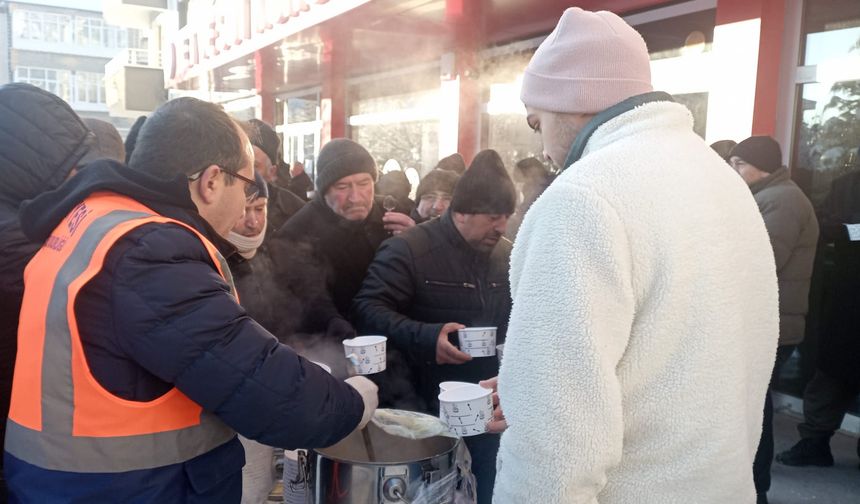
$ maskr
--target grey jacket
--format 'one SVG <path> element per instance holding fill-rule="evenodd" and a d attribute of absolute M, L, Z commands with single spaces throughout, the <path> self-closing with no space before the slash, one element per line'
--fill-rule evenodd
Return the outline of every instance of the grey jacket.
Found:
<path fill-rule="evenodd" d="M 805 319 L 808 309 L 808 297 L 819 232 L 819 227 L 811 202 L 796 184 L 790 179 L 788 169 L 782 167 L 767 177 L 750 186 L 766 226 L 774 253 L 779 286 L 780 331 L 779 345 L 796 345 L 804 339 Z"/>

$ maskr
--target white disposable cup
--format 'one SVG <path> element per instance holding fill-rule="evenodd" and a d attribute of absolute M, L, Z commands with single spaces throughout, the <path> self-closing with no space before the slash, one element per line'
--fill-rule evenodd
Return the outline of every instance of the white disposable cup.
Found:
<path fill-rule="evenodd" d="M 493 408 L 492 401 L 492 390 L 475 385 L 456 387 L 440 393 L 438 397 L 440 404 L 440 417 L 449 427 L 452 433 L 463 437 L 484 434 L 487 430 L 486 423 L 492 419 Z"/>
<path fill-rule="evenodd" d="M 327 373 L 331 374 L 332 372 L 331 367 L 324 363 L 317 361 L 310 361 L 314 364 L 324 369 Z"/>
<path fill-rule="evenodd" d="M 360 336 L 355 338 L 343 340 L 345 356 L 350 362 L 355 373 L 361 375 L 368 375 L 384 371 L 386 368 L 386 346 L 387 338 L 384 336 Z"/>
<path fill-rule="evenodd" d="M 489 357 L 495 355 L 496 345 L 496 327 L 472 327 L 458 330 L 459 344 L 461 351 L 475 357 Z"/>
<path fill-rule="evenodd" d="M 448 390 L 465 386 L 478 386 L 475 384 L 467 382 L 453 381 L 447 381 L 439 384 L 440 392 L 444 392 Z"/>

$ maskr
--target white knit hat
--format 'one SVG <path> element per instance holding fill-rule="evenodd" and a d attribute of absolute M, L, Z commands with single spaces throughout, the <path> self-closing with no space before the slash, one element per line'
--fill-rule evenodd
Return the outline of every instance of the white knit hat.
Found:
<path fill-rule="evenodd" d="M 575 7 L 566 9 L 554 30 L 539 47 L 526 68 L 521 91 L 521 100 L 528 106 L 555 112 L 580 113 L 597 113 L 630 97 L 652 91 L 649 54 L 646 45 L 640 34 L 615 14 L 606 11 L 592 12 Z"/>

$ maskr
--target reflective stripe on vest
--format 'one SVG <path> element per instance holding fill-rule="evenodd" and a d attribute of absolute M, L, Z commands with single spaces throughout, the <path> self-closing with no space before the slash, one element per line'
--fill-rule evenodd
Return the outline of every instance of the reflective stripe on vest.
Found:
<path fill-rule="evenodd" d="M 171 223 L 189 229 L 205 246 L 216 269 L 232 289 L 232 279 L 223 257 L 203 235 L 183 223 L 160 216 L 132 199 L 109 193 L 97 193 L 88 198 L 65 218 L 25 270 L 25 291 L 19 328 L 18 349 L 5 445 L 6 451 L 20 459 L 44 469 L 74 472 L 121 472 L 159 467 L 187 461 L 230 440 L 235 432 L 175 388 L 149 402 L 130 401 L 115 396 L 101 386 L 90 372 L 79 335 L 74 309 L 77 294 L 102 268 L 105 257 L 116 241 L 133 229 L 148 223 Z"/>

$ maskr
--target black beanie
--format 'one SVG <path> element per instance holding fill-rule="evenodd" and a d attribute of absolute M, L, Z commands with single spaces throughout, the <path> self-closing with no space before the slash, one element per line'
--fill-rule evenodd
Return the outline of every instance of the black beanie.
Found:
<path fill-rule="evenodd" d="M 455 153 L 440 160 L 436 165 L 435 169 L 447 170 L 456 172 L 457 174 L 461 175 L 465 172 L 466 168 L 465 162 L 462 156 L 458 153 Z"/>
<path fill-rule="evenodd" d="M 269 198 L 270 194 L 267 182 L 263 178 L 261 172 L 255 170 L 255 175 L 254 179 L 258 189 L 258 198 Z"/>
<path fill-rule="evenodd" d="M 280 139 L 277 133 L 266 123 L 258 119 L 250 119 L 248 122 L 255 126 L 258 132 L 255 138 L 251 138 L 251 143 L 262 150 L 270 160 L 273 165 L 278 166 L 279 161 Z"/>
<path fill-rule="evenodd" d="M 751 165 L 762 171 L 769 173 L 773 173 L 782 166 L 782 162 L 780 146 L 774 139 L 769 136 L 751 136 L 735 146 L 730 153 L 730 157 L 736 156 Z"/>
<path fill-rule="evenodd" d="M 514 185 L 500 156 L 496 151 L 488 149 L 478 153 L 455 187 L 450 208 L 454 212 L 468 214 L 498 214 L 509 215 L 514 213 L 516 206 L 516 193 Z"/>
<path fill-rule="evenodd" d="M 453 194 L 455 185 L 461 176 L 453 171 L 441 169 L 435 169 L 431 171 L 421 180 L 416 192 L 416 202 L 420 200 L 423 195 L 436 191 L 449 194 Z"/>
<path fill-rule="evenodd" d="M 332 184 L 342 178 L 361 173 L 369 173 L 375 182 L 378 177 L 378 173 L 375 161 L 367 150 L 359 144 L 349 139 L 340 138 L 331 140 L 321 149 L 317 159 L 317 167 L 316 186 L 318 191 L 323 195 Z"/>

